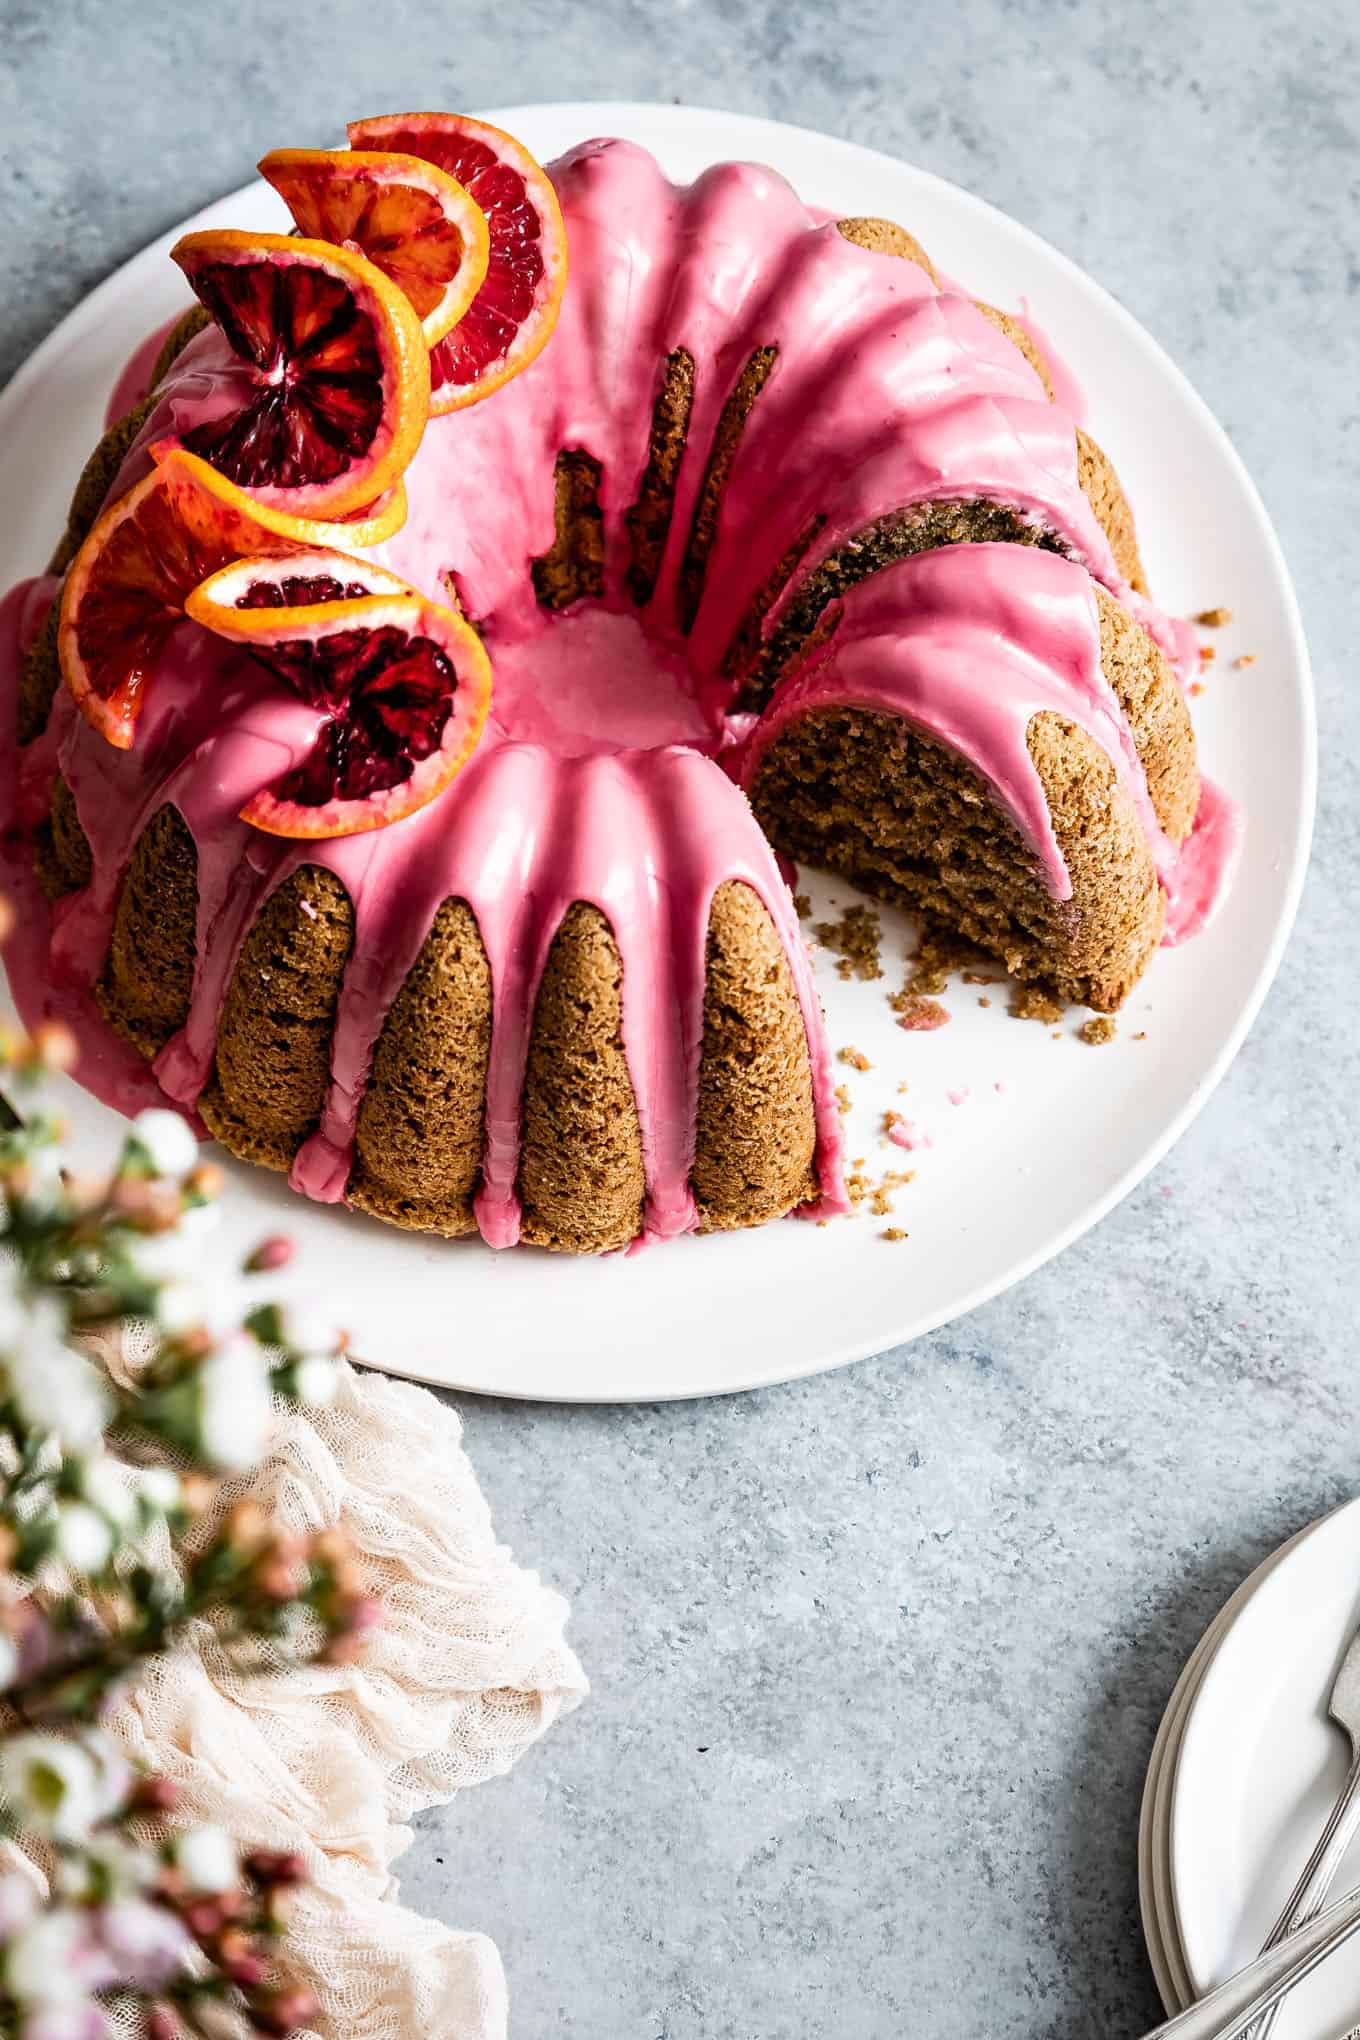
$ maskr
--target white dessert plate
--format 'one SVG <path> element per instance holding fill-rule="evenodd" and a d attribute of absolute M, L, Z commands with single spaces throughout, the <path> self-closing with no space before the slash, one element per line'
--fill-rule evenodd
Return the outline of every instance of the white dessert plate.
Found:
<path fill-rule="evenodd" d="M 1200 1996 L 1260 1951 L 1345 1779 L 1350 1755 L 1345 1736 L 1326 1719 L 1327 1700 L 1337 1665 L 1360 1619 L 1360 1501 L 1353 1501 L 1282 1552 L 1223 1634 L 1188 1712 L 1177 1761 L 1169 1824 L 1169 1853 L 1174 1916 L 1191 1989 Z M 1360 2019 L 1360 1949 L 1348 1944 L 1288 1996 L 1275 2027 L 1276 2040 L 1332 2040 Z M 1360 1879 L 1359 1844 L 1351 1850 L 1334 1888 L 1338 1895 Z"/>
<path fill-rule="evenodd" d="M 821 951 L 817 969 L 833 1044 L 863 1050 L 873 1071 L 844 1073 L 854 1099 L 848 1147 L 875 1180 L 895 1164 L 915 1165 L 916 1181 L 895 1195 L 895 1211 L 812 1228 L 796 1221 L 594 1261 L 421 1240 L 337 1210 L 309 1207 L 262 1173 L 231 1165 L 231 1225 L 242 1237 L 286 1223 L 321 1279 L 338 1283 L 360 1354 L 389 1370 L 480 1392 L 569 1400 L 649 1400 L 738 1390 L 804 1376 L 914 1338 L 991 1298 L 1080 1236 L 1140 1180 L 1195 1116 L 1237 1050 L 1274 974 L 1296 908 L 1311 831 L 1315 775 L 1314 714 L 1306 648 L 1288 572 L 1261 501 L 1225 435 L 1188 383 L 1133 318 L 1059 252 L 974 196 L 890 157 L 816 133 L 735 115 L 673 106 L 582 104 L 493 111 L 543 159 L 592 134 L 617 133 L 647 144 L 678 179 L 731 156 L 767 161 L 824 207 L 894 216 L 912 227 L 941 266 L 990 301 L 1028 310 L 1060 348 L 1087 392 L 1089 423 L 1116 463 L 1137 509 L 1150 580 L 1163 604 L 1184 613 L 1224 604 L 1235 613 L 1195 713 L 1205 767 L 1244 807 L 1247 827 L 1236 884 L 1212 925 L 1198 940 L 1161 954 L 1119 1021 L 1119 1040 L 1094 1054 L 1076 1039 L 1077 1014 L 1051 1030 L 1006 1016 L 1006 987 L 954 987 L 951 1024 L 929 1034 L 900 1032 L 883 995 L 900 983 L 910 924 L 884 914 L 883 983 L 843 983 Z M 136 343 L 184 302 L 183 281 L 165 256 L 179 228 L 106 280 L 42 345 L 0 399 L 0 500 L 25 508 L 0 527 L 0 586 L 41 567 L 116 375 Z M 254 183 L 183 225 L 282 226 L 279 199 Z M 910 1157 L 879 1142 L 886 1107 L 907 1111 L 933 1142 Z M 81 1132 L 93 1133 L 107 1117 L 79 1093 L 70 1109 Z M 811 884 L 815 903 L 850 901 L 848 888 Z M 909 1232 L 901 1243 L 879 1237 L 889 1224 Z"/>
<path fill-rule="evenodd" d="M 1269 1556 L 1237 1589 L 1204 1633 L 1178 1679 L 1155 1739 L 1142 1802 L 1138 1850 L 1140 1907 L 1151 1966 L 1165 2007 L 1171 2015 L 1183 2009 L 1196 1998 L 1181 1942 L 1171 1881 L 1170 1840 L 1171 1810 L 1185 1727 L 1204 1680 L 1220 1644 L 1254 1593 L 1277 1567 L 1316 1526 L 1311 1524 Z"/>

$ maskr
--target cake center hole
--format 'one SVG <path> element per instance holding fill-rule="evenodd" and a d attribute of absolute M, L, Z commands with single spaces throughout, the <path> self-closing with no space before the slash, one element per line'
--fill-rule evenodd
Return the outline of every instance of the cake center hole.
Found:
<path fill-rule="evenodd" d="M 718 748 L 722 720 L 715 707 L 706 709 L 683 651 L 650 638 L 634 616 L 591 605 L 544 617 L 529 637 L 504 641 L 491 632 L 486 639 L 493 672 L 492 723 L 509 739 L 536 743 L 564 757 L 684 744 L 710 752 Z"/>

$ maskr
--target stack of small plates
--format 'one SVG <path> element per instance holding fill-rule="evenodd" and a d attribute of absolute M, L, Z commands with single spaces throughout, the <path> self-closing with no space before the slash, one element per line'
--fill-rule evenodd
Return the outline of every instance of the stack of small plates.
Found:
<path fill-rule="evenodd" d="M 1152 1966 L 1168 2012 L 1179 2011 L 1251 1959 L 1262 1948 L 1346 1779 L 1351 1755 L 1347 1739 L 1327 1718 L 1327 1702 L 1337 1665 L 1360 1621 L 1360 1499 L 1297 1534 L 1243 1583 L 1207 1631 L 1177 1683 L 1155 1743 L 1143 1801 L 1139 1846 L 1140 1905 Z M 1335 2040 L 1360 2018 L 1360 1941 L 1358 1936 L 1288 1996 L 1272 2040 Z M 1334 1896 L 1360 1881 L 1360 1842 L 1343 1867 Z"/>

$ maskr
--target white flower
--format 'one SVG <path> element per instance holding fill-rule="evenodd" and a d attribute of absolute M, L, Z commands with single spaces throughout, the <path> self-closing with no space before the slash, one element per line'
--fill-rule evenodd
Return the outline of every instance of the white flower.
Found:
<path fill-rule="evenodd" d="M 38 1913 L 10 1944 L 4 1959 L 4 1979 L 12 1995 L 26 2005 L 62 2006 L 71 2010 L 93 1990 L 104 1988 L 115 1980 L 113 1966 L 105 1952 L 92 1939 L 86 1914 L 59 1906 Z M 88 2027 L 74 2024 L 64 2029 L 54 2024 L 46 2030 L 84 2035 Z M 26 2021 L 23 2031 L 27 2035 L 31 2028 Z"/>
<path fill-rule="evenodd" d="M 104 2013 L 97 2003 L 87 1998 L 82 2001 L 38 2006 L 26 2013 L 20 2031 L 20 2040 L 109 2040 L 111 2031 Z"/>
<path fill-rule="evenodd" d="M 315 1299 L 303 1298 L 283 1304 L 280 1312 L 283 1336 L 290 1350 L 303 1353 L 334 1354 L 341 1343 L 333 1321 Z"/>
<path fill-rule="evenodd" d="M 199 1441 L 205 1455 L 220 1468 L 238 1471 L 250 1469 L 261 1457 L 269 1438 L 273 1420 L 272 1402 L 264 1356 L 258 1344 L 245 1332 L 238 1332 L 213 1350 L 202 1362 L 197 1375 L 199 1394 Z"/>
<path fill-rule="evenodd" d="M 225 1830 L 213 1825 L 203 1825 L 178 1835 L 172 1845 L 173 1860 L 191 1888 L 199 1892 L 213 1894 L 235 1888 L 240 1880 L 239 1856 L 235 1845 Z"/>
<path fill-rule="evenodd" d="M 209 1292 L 202 1284 L 177 1276 L 161 1286 L 155 1301 L 155 1316 L 162 1330 L 172 1337 L 192 1331 L 207 1324 L 211 1307 Z"/>
<path fill-rule="evenodd" d="M 339 1385 L 339 1370 L 334 1360 L 322 1354 L 312 1353 L 304 1355 L 293 1371 L 294 1391 L 299 1402 L 306 1406 L 320 1408 L 329 1406 L 335 1400 Z"/>
<path fill-rule="evenodd" d="M 220 1208 L 212 1203 L 190 1205 L 181 1213 L 173 1226 L 159 1232 L 132 1236 L 127 1245 L 128 1256 L 139 1273 L 149 1281 L 168 1281 L 182 1277 L 193 1278 L 202 1268 L 202 1249 L 208 1237 L 220 1223 Z"/>
<path fill-rule="evenodd" d="M 71 1451 L 88 1451 L 98 1442 L 112 1410 L 112 1397 L 99 1371 L 66 1344 L 65 1314 L 55 1298 L 44 1295 L 34 1298 L 17 1333 L 3 1340 L 3 1366 L 10 1392 L 26 1422 L 37 1430 L 50 1431 Z"/>
<path fill-rule="evenodd" d="M 18 1823 L 58 1842 L 79 1842 L 97 1825 L 125 1803 L 133 1779 L 129 1766 L 103 1731 L 91 1728 L 78 1737 L 62 1738 L 36 1731 L 17 1734 L 0 1744 L 0 1794 Z"/>
<path fill-rule="evenodd" d="M 37 1907 L 37 1893 L 30 1879 L 16 1870 L 0 1876 L 0 1943 L 7 1943 L 32 1917 Z"/>
<path fill-rule="evenodd" d="M 99 1914 L 99 1938 L 114 1964 L 120 1981 L 143 1990 L 158 1990 L 188 1964 L 193 1945 L 178 1919 L 164 1907 L 135 1896 L 111 1902 Z"/>
<path fill-rule="evenodd" d="M 57 1553 L 74 1571 L 87 1575 L 99 1574 L 107 1563 L 113 1551 L 113 1531 L 104 1516 L 83 1501 L 64 1501 L 57 1506 L 55 1546 Z"/>
<path fill-rule="evenodd" d="M 133 1121 L 130 1138 L 142 1147 L 155 1174 L 164 1177 L 183 1176 L 194 1168 L 198 1154 L 198 1143 L 186 1120 L 173 1110 L 152 1107 L 139 1113 Z"/>
<path fill-rule="evenodd" d="M 181 1498 L 180 1476 L 172 1469 L 167 1467 L 153 1467 L 138 1471 L 135 1476 L 137 1488 L 145 1504 L 158 1513 L 168 1513 L 179 1505 Z"/>
<path fill-rule="evenodd" d="M 135 1519 L 135 1499 L 129 1474 L 107 1454 L 99 1452 L 83 1460 L 79 1472 L 79 1486 L 82 1497 L 119 1529 L 128 1529 Z"/>
<path fill-rule="evenodd" d="M 77 1842 L 100 1817 L 102 1806 L 99 1770 L 89 1749 L 82 1743 L 34 1732 L 17 1735 L 0 1746 L 0 1795 L 10 1808 L 18 1824 L 59 1841 Z"/>

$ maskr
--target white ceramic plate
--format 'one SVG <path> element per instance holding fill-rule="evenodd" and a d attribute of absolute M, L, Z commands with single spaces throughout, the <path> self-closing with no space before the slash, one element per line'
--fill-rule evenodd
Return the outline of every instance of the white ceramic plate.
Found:
<path fill-rule="evenodd" d="M 1296 1880 L 1347 1773 L 1347 1740 L 1326 1718 L 1326 1704 L 1336 1666 L 1360 1619 L 1360 1500 L 1340 1509 L 1285 1552 L 1258 1585 L 1218 1645 L 1189 1711 L 1177 1763 L 1169 1826 L 1172 1900 L 1191 1988 L 1200 1996 L 1259 1952 Z M 1331 2040 L 1360 2018 L 1360 1949 L 1352 1941 L 1288 1996 L 1274 2030 L 1278 2040 Z M 1353 1847 L 1334 1888 L 1337 1897 L 1360 1878 L 1360 1851 Z"/>
<path fill-rule="evenodd" d="M 1087 391 L 1092 427 L 1115 461 L 1137 508 L 1151 582 L 1167 607 L 1186 612 L 1225 603 L 1237 619 L 1219 638 L 1216 677 L 1195 709 L 1206 769 L 1246 806 L 1247 832 L 1236 888 L 1201 939 L 1160 956 L 1121 1020 L 1120 1041 L 1093 1054 L 1073 1039 L 1007 1018 L 1003 986 L 983 1012 L 976 987 L 951 1000 L 955 1022 L 931 1035 L 903 1035 L 882 996 L 899 981 L 908 923 L 885 914 L 885 984 L 842 984 L 823 955 L 818 974 L 834 1044 L 861 1047 L 876 1069 L 848 1080 L 857 1102 L 849 1146 L 878 1173 L 903 1156 L 875 1145 L 881 1113 L 908 1079 L 911 1112 L 935 1137 L 894 1214 L 910 1241 L 883 1243 L 884 1219 L 867 1216 L 817 1230 L 792 1222 L 596 1262 L 424 1242 L 337 1211 L 310 1209 L 256 1172 L 233 1167 L 233 1223 L 245 1234 L 285 1220 L 322 1270 L 343 1263 L 345 1304 L 362 1354 L 393 1371 L 479 1391 L 537 1398 L 647 1400 L 736 1390 L 810 1374 L 915 1337 L 996 1295 L 1083 1233 L 1139 1181 L 1196 1114 L 1236 1051 L 1275 971 L 1294 912 L 1307 854 L 1314 797 L 1314 718 L 1306 649 L 1288 574 L 1260 499 L 1220 427 L 1163 352 L 1107 294 L 1046 243 L 969 194 L 882 154 L 782 124 L 672 106 L 589 104 L 502 109 L 492 114 L 545 159 L 592 133 L 618 133 L 648 144 L 680 179 L 725 156 L 764 159 L 825 207 L 895 216 L 911 226 L 943 267 L 994 303 L 1028 308 L 1064 352 Z M 184 302 L 183 284 L 166 256 L 172 233 L 114 274 L 47 339 L 0 400 L 0 500 L 27 508 L 0 528 L 0 586 L 40 566 L 60 528 L 72 481 L 97 434 L 108 387 L 135 343 Z M 280 201 L 256 183 L 184 225 L 280 226 Z M 1228 675 L 1225 662 L 1241 650 L 1257 655 L 1249 671 Z"/>
<path fill-rule="evenodd" d="M 1142 1803 L 1138 1848 L 1140 1907 L 1151 1965 L 1166 2009 L 1171 2015 L 1187 2007 L 1197 1995 L 1189 1974 L 1175 1911 L 1171 1874 L 1170 1841 L 1171 1810 L 1186 1723 L 1221 1642 L 1256 1590 L 1315 1526 L 1308 1526 L 1263 1562 L 1235 1591 L 1192 1652 L 1174 1689 L 1154 1742 Z"/>

